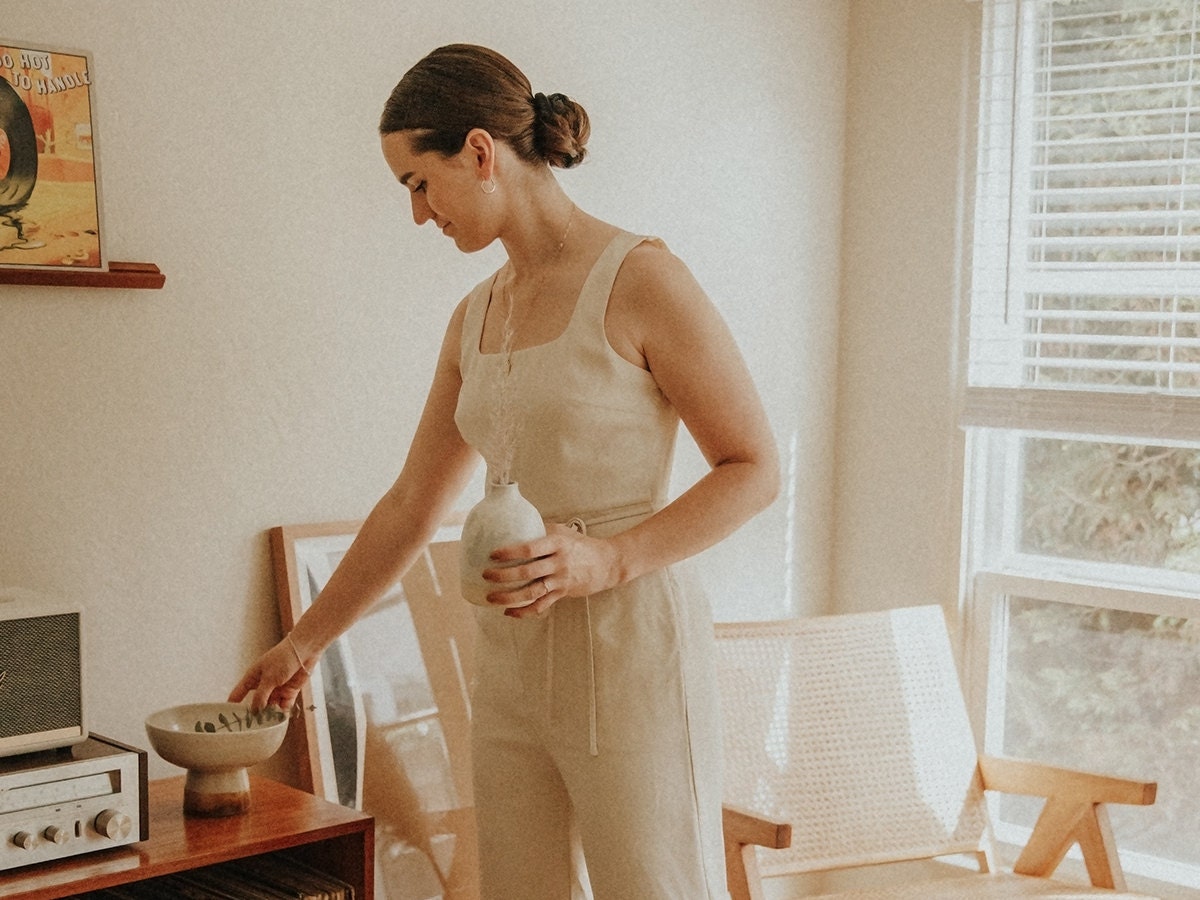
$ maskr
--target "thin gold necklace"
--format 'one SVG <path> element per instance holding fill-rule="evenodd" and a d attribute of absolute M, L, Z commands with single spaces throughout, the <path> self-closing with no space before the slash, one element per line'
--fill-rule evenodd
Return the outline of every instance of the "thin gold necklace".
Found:
<path fill-rule="evenodd" d="M 511 370 L 512 355 L 515 336 L 515 329 L 513 321 L 513 315 L 515 304 L 512 286 L 512 274 L 504 281 L 501 292 L 505 302 L 505 308 L 502 328 L 500 352 L 504 359 L 504 369 L 506 376 Z M 577 206 L 572 203 L 565 228 L 556 246 L 552 260 L 543 267 L 530 295 L 535 298 L 539 296 L 544 285 L 548 272 L 556 266 L 561 256 L 575 217 Z"/>
<path fill-rule="evenodd" d="M 506 280 L 500 293 L 505 295 L 506 305 L 503 320 L 500 351 L 502 367 L 495 405 L 493 407 L 493 428 L 499 452 L 498 483 L 509 484 L 514 455 L 517 431 L 511 374 L 512 369 L 514 330 L 512 318 L 514 304 L 510 278 Z M 556 247 L 552 261 L 544 266 L 531 296 L 539 297 L 548 271 L 558 263 L 569 235 L 577 207 L 573 202 L 566 226 Z"/>

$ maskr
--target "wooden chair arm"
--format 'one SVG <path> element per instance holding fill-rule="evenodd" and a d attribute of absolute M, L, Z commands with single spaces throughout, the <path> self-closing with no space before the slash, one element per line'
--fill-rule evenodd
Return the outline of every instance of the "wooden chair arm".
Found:
<path fill-rule="evenodd" d="M 723 808 L 723 825 L 726 842 L 732 840 L 740 844 L 749 844 L 775 849 L 783 849 L 791 846 L 792 828 L 790 823 L 773 821 L 748 810 L 726 804 Z"/>
<path fill-rule="evenodd" d="M 1072 844 L 1079 843 L 1092 886 L 1121 890 L 1126 888 L 1107 814 L 1105 803 L 1148 805 L 1155 803 L 1157 783 L 1073 770 L 1024 760 L 980 756 L 979 768 L 984 789 L 1045 797 L 1046 803 L 1025 847 L 1013 867 L 1016 873 L 1048 878 L 1062 861 Z"/>
<path fill-rule="evenodd" d="M 784 849 L 791 845 L 792 827 L 789 823 L 773 821 L 744 809 L 727 805 L 723 807 L 723 825 L 728 888 L 731 900 L 764 900 L 754 847 L 761 846 L 773 849 Z"/>
<path fill-rule="evenodd" d="M 1118 803 L 1134 805 L 1152 805 L 1156 800 L 1157 783 L 1059 767 L 1032 761 L 989 756 L 980 756 L 980 768 L 985 789 L 1010 793 L 1046 797 L 1067 795 L 1100 803 Z"/>

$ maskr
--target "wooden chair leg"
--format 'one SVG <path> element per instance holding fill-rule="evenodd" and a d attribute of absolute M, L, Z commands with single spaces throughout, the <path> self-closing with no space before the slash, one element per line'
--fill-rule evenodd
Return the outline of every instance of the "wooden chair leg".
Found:
<path fill-rule="evenodd" d="M 1080 822 L 1076 833 L 1091 883 L 1095 886 L 1122 891 L 1128 890 L 1117 853 L 1115 839 L 1112 834 L 1107 808 L 1100 804 L 1094 804 Z"/>
<path fill-rule="evenodd" d="M 1013 867 L 1016 873 L 1049 878 L 1074 843 L 1079 844 L 1092 886 L 1124 891 L 1126 887 L 1106 809 L 1102 804 L 1073 802 L 1052 797 L 1046 804 L 1028 843 Z"/>

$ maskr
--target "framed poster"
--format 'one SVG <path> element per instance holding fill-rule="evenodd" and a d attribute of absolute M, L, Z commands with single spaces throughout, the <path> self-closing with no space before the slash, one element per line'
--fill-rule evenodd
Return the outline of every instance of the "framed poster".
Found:
<path fill-rule="evenodd" d="M 83 52 L 25 46 L 0 38 L 0 267 L 104 269 L 96 152 L 92 66 L 90 56 Z"/>

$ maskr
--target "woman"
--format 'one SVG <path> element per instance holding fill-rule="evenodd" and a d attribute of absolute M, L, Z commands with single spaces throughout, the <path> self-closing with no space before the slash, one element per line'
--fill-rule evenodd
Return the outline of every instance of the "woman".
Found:
<path fill-rule="evenodd" d="M 771 502 L 778 489 L 778 453 L 753 383 L 725 324 L 684 265 L 658 241 L 632 235 L 582 212 L 563 191 L 549 167 L 571 167 L 583 158 L 590 126 L 583 108 L 563 95 L 533 95 L 527 78 L 506 59 L 480 46 L 452 45 L 433 51 L 403 77 L 386 104 L 380 126 L 383 157 L 410 195 L 415 222 L 432 222 L 465 253 L 502 241 L 509 260 L 458 304 L 446 331 L 431 390 L 402 473 L 373 511 L 321 595 L 285 638 L 256 661 L 230 697 L 290 707 L 319 654 L 410 567 L 457 500 L 482 454 L 492 477 L 504 470 L 547 521 L 546 537 L 494 552 L 492 609 L 480 610 L 472 729 L 483 895 L 488 900 L 559 900 L 570 894 L 572 848 L 566 836 L 577 833 L 596 900 L 725 898 L 721 829 L 721 746 L 711 647 L 713 632 L 708 602 L 678 564 L 724 538 Z M 668 503 L 667 486 L 678 422 L 683 421 L 711 466 L 700 480 Z M 498 451 L 494 400 L 505 378 L 513 391 L 512 453 Z"/>

